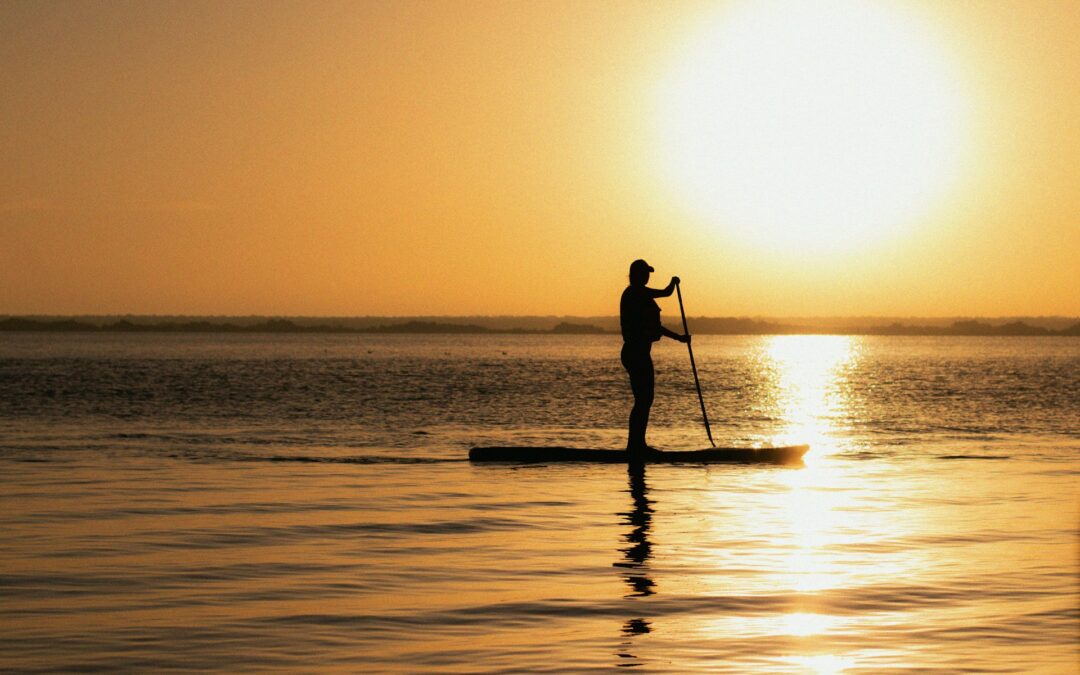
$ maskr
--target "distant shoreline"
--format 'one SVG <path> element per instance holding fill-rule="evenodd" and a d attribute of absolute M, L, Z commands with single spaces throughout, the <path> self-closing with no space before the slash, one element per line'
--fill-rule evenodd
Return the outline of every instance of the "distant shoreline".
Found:
<path fill-rule="evenodd" d="M 617 318 L 601 317 L 598 322 L 582 321 L 560 321 L 551 327 L 538 326 L 535 317 L 522 317 L 521 325 L 485 325 L 457 321 L 380 319 L 368 317 L 361 319 L 293 319 L 254 317 L 182 319 L 178 318 L 163 320 L 157 317 L 129 317 L 120 319 L 48 318 L 11 316 L 0 320 L 0 332 L 67 332 L 214 333 L 301 333 L 346 334 L 507 334 L 599 335 L 618 333 Z M 691 321 L 692 333 L 716 335 L 822 335 L 967 336 L 1080 336 L 1080 320 L 1061 328 L 1053 328 L 1016 320 L 996 324 L 978 320 L 958 320 L 945 325 L 918 325 L 895 321 L 886 325 L 842 326 L 786 324 L 754 319 L 699 317 Z M 512 322 L 514 318 L 500 317 L 503 322 Z"/>

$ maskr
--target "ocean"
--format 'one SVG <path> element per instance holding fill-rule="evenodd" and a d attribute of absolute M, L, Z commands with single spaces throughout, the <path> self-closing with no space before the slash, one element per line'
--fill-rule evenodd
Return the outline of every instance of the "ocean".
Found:
<path fill-rule="evenodd" d="M 784 336 L 697 336 L 693 345 L 714 435 L 719 445 L 811 444 L 803 466 L 473 465 L 465 456 L 476 445 L 563 445 L 621 448 L 631 399 L 616 336 L 500 335 L 365 335 L 2 333 L 0 345 L 0 670 L 18 672 L 93 671 L 483 672 L 488 673 L 634 671 L 663 673 L 1080 672 L 1080 338 Z M 686 348 L 666 340 L 654 348 L 658 386 L 648 440 L 663 449 L 708 447 Z"/>

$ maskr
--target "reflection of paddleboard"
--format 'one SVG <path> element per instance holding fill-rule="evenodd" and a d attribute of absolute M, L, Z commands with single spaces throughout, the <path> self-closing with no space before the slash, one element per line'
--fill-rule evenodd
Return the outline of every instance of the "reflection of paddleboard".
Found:
<path fill-rule="evenodd" d="M 808 444 L 794 446 L 757 448 L 717 448 L 687 451 L 657 451 L 629 457 L 625 450 L 587 449 L 560 447 L 479 447 L 469 450 L 469 460 L 475 462 L 545 463 L 566 462 L 591 462 L 624 463 L 634 459 L 647 463 L 798 463 L 809 449 Z"/>

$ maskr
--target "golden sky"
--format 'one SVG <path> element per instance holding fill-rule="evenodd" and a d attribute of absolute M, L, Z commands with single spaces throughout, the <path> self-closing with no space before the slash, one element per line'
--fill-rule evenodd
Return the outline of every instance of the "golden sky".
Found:
<path fill-rule="evenodd" d="M 657 268 L 656 286 L 678 273 L 690 313 L 718 315 L 1080 315 L 1080 9 L 1075 1 L 730 3 L 398 1 L 387 2 L 4 2 L 0 12 L 0 313 L 143 313 L 319 315 L 614 314 L 629 262 L 642 256 Z"/>

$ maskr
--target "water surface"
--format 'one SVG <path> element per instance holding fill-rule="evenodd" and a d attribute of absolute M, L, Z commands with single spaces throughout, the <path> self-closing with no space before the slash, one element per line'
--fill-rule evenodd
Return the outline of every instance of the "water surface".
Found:
<path fill-rule="evenodd" d="M 600 336 L 6 335 L 0 341 L 0 663 L 11 670 L 237 670 L 564 672 L 632 667 L 643 672 L 874 672 L 907 668 L 1007 672 L 1077 672 L 1080 627 L 1077 548 L 1080 396 L 1080 340 L 1071 338 L 699 337 L 694 346 L 716 438 L 724 444 L 811 442 L 805 467 L 713 466 L 473 466 L 462 458 L 470 445 L 516 443 L 620 447 L 630 400 L 615 338 Z M 657 348 L 658 392 L 650 440 L 669 449 L 707 446 L 683 345 L 665 343 Z"/>

